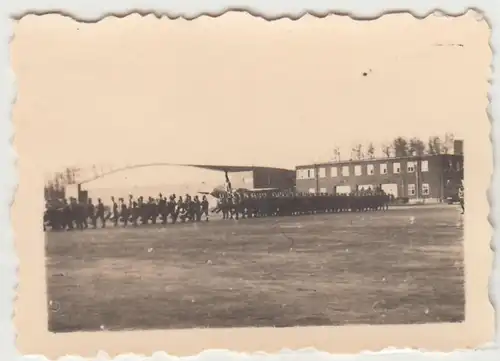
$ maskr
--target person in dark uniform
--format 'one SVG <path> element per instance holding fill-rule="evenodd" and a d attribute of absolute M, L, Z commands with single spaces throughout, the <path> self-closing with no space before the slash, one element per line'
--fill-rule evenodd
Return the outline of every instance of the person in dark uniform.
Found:
<path fill-rule="evenodd" d="M 133 200 L 130 207 L 129 208 L 130 219 L 133 226 L 136 227 L 138 226 L 138 222 L 137 224 L 138 219 L 140 216 L 140 212 L 139 208 L 138 203 L 137 201 Z"/>
<path fill-rule="evenodd" d="M 96 208 L 96 222 L 98 218 L 99 219 L 100 219 L 102 228 L 105 228 L 106 224 L 105 211 L 104 203 L 103 205 L 101 198 L 98 198 L 98 202 Z"/>
<path fill-rule="evenodd" d="M 177 205 L 176 196 L 177 195 L 173 194 L 169 197 L 169 200 L 167 204 L 167 216 L 170 215 L 172 220 L 172 223 L 175 224 L 177 220 L 177 215 L 176 210 L 177 212 Z"/>
<path fill-rule="evenodd" d="M 235 192 L 232 196 L 232 206 L 230 212 L 231 210 L 231 219 L 234 219 L 239 220 L 240 207 L 241 199 L 240 201 L 240 196 L 238 192 Z"/>
<path fill-rule="evenodd" d="M 201 203 L 199 199 L 198 195 L 195 195 L 192 204 L 192 210 L 194 221 L 198 222 L 199 221 L 201 220 Z"/>
<path fill-rule="evenodd" d="M 158 219 L 158 208 L 156 203 L 153 197 L 149 197 L 148 200 L 148 214 L 152 224 L 156 224 L 156 220 Z"/>
<path fill-rule="evenodd" d="M 128 225 L 129 218 L 129 214 L 127 206 L 123 198 L 121 198 L 119 199 L 120 207 L 120 219 L 125 227 Z"/>
<path fill-rule="evenodd" d="M 206 196 L 204 195 L 202 198 L 201 205 L 201 209 L 200 220 L 202 216 L 205 215 L 205 221 L 207 221 L 208 223 L 209 217 L 209 204 Z"/>
<path fill-rule="evenodd" d="M 91 198 L 88 199 L 87 211 L 87 215 L 91 222 L 93 228 L 95 229 L 97 228 L 97 224 L 96 219 L 97 221 L 96 214 L 96 210 Z"/>
<path fill-rule="evenodd" d="M 137 204 L 138 210 L 138 218 L 140 218 L 140 223 L 143 225 L 148 224 L 148 213 L 147 215 L 148 210 L 147 206 L 144 202 L 144 200 L 143 196 L 139 196 L 138 199 L 138 206 Z"/>
<path fill-rule="evenodd" d="M 72 198 L 70 204 L 72 214 L 73 218 L 74 221 L 78 230 L 83 230 L 84 228 L 84 217 L 85 219 L 84 209 L 81 203 L 82 202 L 77 202 L 76 198 Z"/>
<path fill-rule="evenodd" d="M 184 200 L 184 205 L 183 209 L 184 211 L 182 216 L 181 214 L 181 219 L 182 221 L 186 221 L 186 220 L 190 221 L 193 219 L 192 210 L 193 212 L 191 196 L 188 194 L 186 194 Z"/>
<path fill-rule="evenodd" d="M 63 220 L 64 229 L 69 230 L 73 230 L 74 226 L 73 221 L 74 223 L 73 211 L 71 206 L 66 199 L 64 199 L 63 204 Z M 70 204 L 72 202 L 72 198 L 71 200 Z"/>
<path fill-rule="evenodd" d="M 119 208 L 117 203 L 116 202 L 114 197 L 112 195 L 111 199 L 112 203 L 112 218 L 114 226 L 116 227 L 118 224 L 120 216 L 119 213 Z"/>
<path fill-rule="evenodd" d="M 187 213 L 186 210 L 186 204 L 181 195 L 177 203 L 176 216 L 182 221 L 180 222 L 185 222 Z"/>
<path fill-rule="evenodd" d="M 160 217 L 161 221 L 162 224 L 166 224 L 167 220 L 167 200 L 160 192 L 159 196 L 157 208 L 158 208 L 158 213 Z"/>
<path fill-rule="evenodd" d="M 82 220 L 82 224 L 84 229 L 88 229 L 88 203 L 87 203 L 83 200 L 82 200 L 78 202 L 78 205 L 80 209 Z"/>

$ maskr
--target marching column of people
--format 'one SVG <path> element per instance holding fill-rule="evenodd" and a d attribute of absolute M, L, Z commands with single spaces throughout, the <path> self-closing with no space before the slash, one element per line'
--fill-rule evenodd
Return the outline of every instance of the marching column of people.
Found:
<path fill-rule="evenodd" d="M 123 198 L 116 199 L 111 197 L 111 206 L 105 206 L 99 197 L 96 204 L 91 198 L 86 202 L 79 202 L 73 198 L 47 202 L 44 217 L 44 231 L 48 225 L 53 230 L 83 230 L 89 228 L 105 227 L 109 224 L 126 226 L 130 225 L 135 226 L 160 223 L 164 225 L 168 223 L 209 221 L 209 213 L 222 214 L 222 219 L 256 218 L 261 217 L 286 216 L 353 211 L 363 212 L 387 209 L 390 201 L 390 196 L 379 189 L 373 191 L 369 189 L 340 195 L 287 192 L 232 192 L 221 195 L 218 199 L 217 206 L 210 210 L 207 197 L 203 195 L 201 201 L 197 195 L 191 197 L 188 193 L 184 197 L 173 194 L 167 198 L 161 194 L 156 198 L 150 197 L 146 200 L 142 197 L 135 199 L 130 195 L 127 201 Z"/>
<path fill-rule="evenodd" d="M 46 202 L 43 222 L 45 231 L 48 225 L 52 230 L 59 230 L 88 229 L 90 224 L 93 228 L 98 228 L 98 222 L 100 227 L 104 228 L 109 224 L 116 226 L 121 225 L 126 226 L 130 224 L 134 226 L 158 223 L 167 224 L 169 218 L 171 223 L 191 221 L 209 221 L 209 205 L 206 195 L 200 200 L 196 194 L 193 198 L 187 194 L 184 199 L 174 194 L 167 198 L 160 194 L 158 198 L 149 197 L 147 201 L 142 197 L 134 198 L 130 195 L 127 202 L 122 198 L 111 197 L 111 206 L 105 206 L 99 197 L 94 205 L 92 198 L 85 203 L 72 198 Z"/>
<path fill-rule="evenodd" d="M 369 191 L 358 191 L 348 194 L 334 195 L 323 193 L 318 194 L 289 192 L 255 193 L 240 193 L 236 192 L 223 195 L 219 198 L 217 206 L 214 210 L 215 213 L 222 213 L 222 219 L 256 218 L 260 217 L 283 216 L 291 216 L 322 213 L 333 213 L 351 211 L 371 211 L 387 209 L 391 198 L 381 190 Z"/>

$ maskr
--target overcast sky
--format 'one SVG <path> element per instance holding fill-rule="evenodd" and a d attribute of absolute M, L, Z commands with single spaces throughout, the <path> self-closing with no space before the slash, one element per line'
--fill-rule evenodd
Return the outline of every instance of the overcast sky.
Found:
<path fill-rule="evenodd" d="M 130 16 L 124 19 L 109 18 L 97 24 L 82 24 L 60 16 L 26 17 L 15 26 L 15 38 L 12 43 L 12 58 L 18 84 L 18 103 L 14 112 L 18 148 L 44 171 L 55 170 L 68 165 L 115 164 L 156 162 L 267 165 L 293 168 L 297 164 L 329 160 L 336 145 L 346 157 L 353 144 L 373 142 L 377 145 L 399 135 L 422 137 L 449 132 L 467 140 L 466 125 L 485 120 L 491 53 L 488 44 L 489 27 L 470 13 L 460 18 L 432 17 L 420 21 L 409 15 L 390 15 L 374 21 L 353 21 L 346 17 L 331 16 L 326 19 L 303 18 L 299 21 L 268 22 L 242 14 L 225 15 L 216 19 L 203 17 L 194 21 L 159 19 L 151 17 Z M 165 180 L 176 183 L 202 175 L 199 171 L 155 168 L 111 176 L 102 180 L 100 186 L 118 186 L 120 182 L 157 184 Z"/>

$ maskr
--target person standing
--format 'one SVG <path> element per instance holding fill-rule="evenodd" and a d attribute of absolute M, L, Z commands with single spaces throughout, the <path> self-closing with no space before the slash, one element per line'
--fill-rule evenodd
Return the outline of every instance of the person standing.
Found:
<path fill-rule="evenodd" d="M 101 198 L 98 198 L 98 202 L 96 208 L 96 220 L 99 219 L 100 219 L 102 228 L 105 228 L 106 224 L 105 209 L 104 205 L 102 202 Z"/>
<path fill-rule="evenodd" d="M 87 215 L 90 220 L 93 227 L 95 229 L 97 228 L 97 224 L 96 209 L 94 204 L 93 203 L 91 198 L 88 199 L 87 211 Z"/>
<path fill-rule="evenodd" d="M 124 199 L 123 198 L 119 198 L 119 202 L 120 206 L 119 207 L 120 217 L 119 217 L 123 223 L 124 228 L 125 227 L 128 225 L 129 217 L 128 207 L 127 206 Z"/>
<path fill-rule="evenodd" d="M 115 199 L 112 195 L 111 199 L 112 205 L 112 218 L 114 226 L 116 227 L 118 224 L 120 216 L 119 207 L 115 200 Z"/>
<path fill-rule="evenodd" d="M 205 195 L 202 197 L 201 206 L 201 211 L 200 218 L 201 220 L 201 216 L 205 215 L 205 221 L 208 222 L 209 218 L 209 204 L 206 196 Z"/>

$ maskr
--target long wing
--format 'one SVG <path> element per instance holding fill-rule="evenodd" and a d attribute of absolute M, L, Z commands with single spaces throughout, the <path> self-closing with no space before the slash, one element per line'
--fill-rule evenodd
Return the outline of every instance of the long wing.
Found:
<path fill-rule="evenodd" d="M 153 166 L 172 166 L 193 167 L 203 169 L 225 172 L 240 172 L 265 169 L 270 169 L 270 167 L 258 166 L 245 166 L 223 165 L 216 165 L 194 164 L 182 164 L 159 162 L 161 163 L 151 163 L 131 165 L 116 168 L 108 171 L 93 175 L 93 176 L 78 182 L 80 184 L 88 183 L 104 176 L 123 171 L 131 169 L 148 167 Z M 272 168 L 277 169 L 285 170 L 284 168 Z"/>
<path fill-rule="evenodd" d="M 242 166 L 220 165 L 209 165 L 187 164 L 181 164 L 181 166 L 184 166 L 193 167 L 211 170 L 226 172 L 239 172 L 250 171 L 255 169 L 259 167 L 249 166 Z"/>

